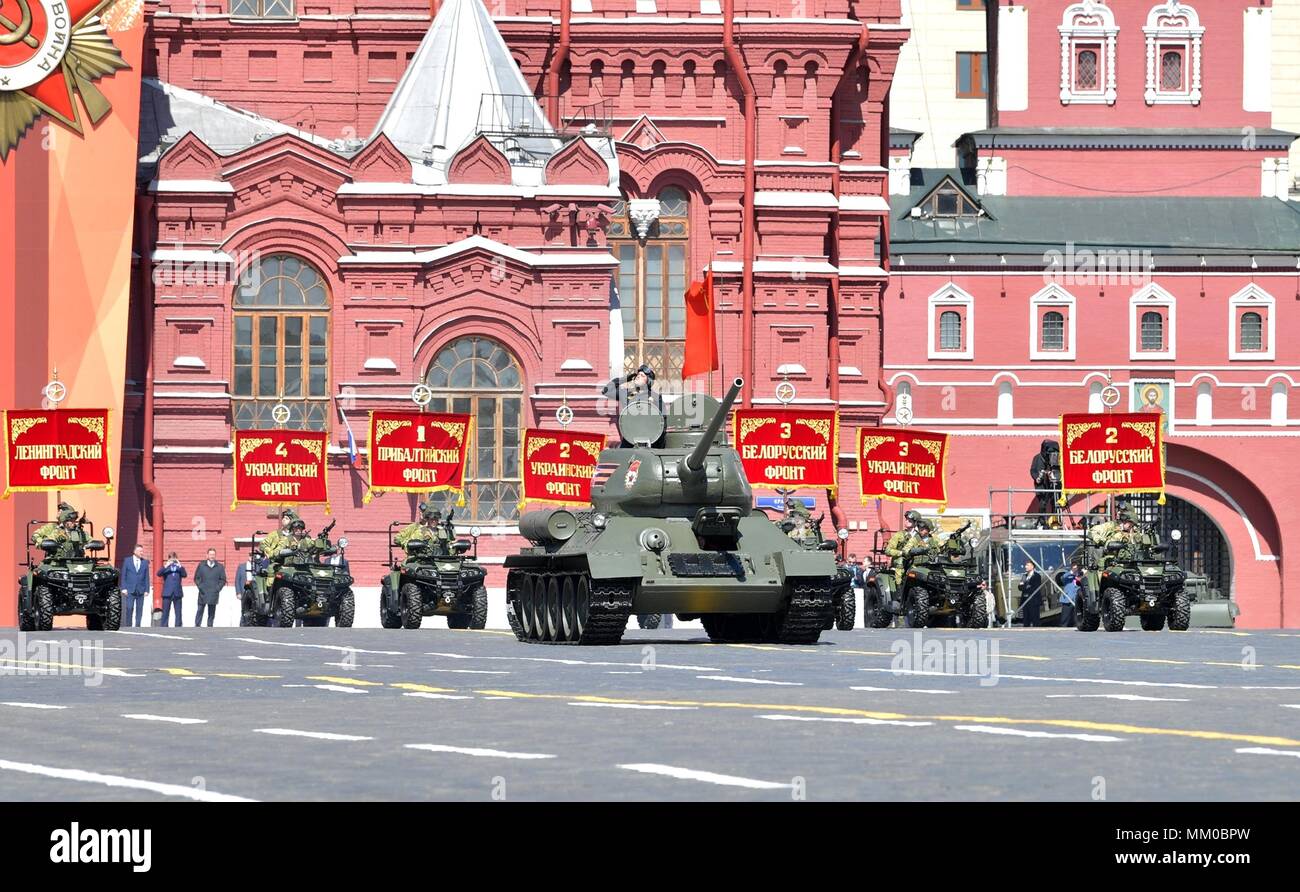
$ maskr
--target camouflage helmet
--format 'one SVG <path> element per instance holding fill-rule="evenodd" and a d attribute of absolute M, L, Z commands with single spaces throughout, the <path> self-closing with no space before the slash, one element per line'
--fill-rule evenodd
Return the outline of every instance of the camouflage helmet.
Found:
<path fill-rule="evenodd" d="M 904 519 L 909 523 L 915 525 L 919 524 L 923 519 L 921 514 L 918 511 L 914 510 L 908 510 L 904 515 Z"/>
<path fill-rule="evenodd" d="M 283 523 L 284 519 L 288 518 L 291 524 L 299 519 L 299 517 L 294 508 L 290 507 L 284 507 L 280 513 L 281 522 Z"/>
<path fill-rule="evenodd" d="M 60 502 L 58 506 L 57 521 L 61 523 L 77 519 L 79 513 L 71 505 L 65 502 Z"/>
<path fill-rule="evenodd" d="M 1138 523 L 1138 519 L 1133 511 L 1128 508 L 1122 508 L 1117 513 L 1116 518 L 1119 523 Z"/>
<path fill-rule="evenodd" d="M 419 512 L 422 519 L 438 518 L 439 513 L 438 509 L 432 500 L 421 502 L 419 506 Z"/>
<path fill-rule="evenodd" d="M 920 530 L 933 531 L 934 527 L 933 522 L 929 519 L 918 514 L 917 518 L 915 522 L 917 529 Z"/>
<path fill-rule="evenodd" d="M 301 530 L 305 532 L 306 528 L 306 525 L 304 520 L 296 516 L 295 513 L 294 518 L 290 524 L 290 531 L 295 532 Z"/>

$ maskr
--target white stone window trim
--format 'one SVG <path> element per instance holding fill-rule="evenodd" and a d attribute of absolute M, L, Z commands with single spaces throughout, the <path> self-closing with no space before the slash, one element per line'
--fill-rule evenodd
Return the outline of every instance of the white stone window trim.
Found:
<path fill-rule="evenodd" d="M 1156 283 L 1150 283 L 1130 298 L 1129 320 L 1130 324 L 1130 360 L 1176 360 L 1176 318 L 1177 302 L 1174 296 Z M 1166 350 L 1141 350 L 1140 330 L 1142 313 L 1153 309 L 1164 309 L 1165 333 Z"/>
<path fill-rule="evenodd" d="M 1145 100 L 1147 105 L 1174 104 L 1199 105 L 1202 94 L 1201 69 L 1203 28 L 1195 9 L 1179 0 L 1170 0 L 1151 8 L 1143 30 L 1146 41 L 1146 81 Z M 1176 44 L 1183 49 L 1186 89 L 1175 91 L 1161 89 L 1162 47 Z M 1181 18 L 1187 24 L 1174 26 L 1161 23 L 1162 18 L 1169 16 Z"/>
<path fill-rule="evenodd" d="M 1074 296 L 1056 283 L 1051 283 L 1032 296 L 1030 300 L 1029 338 L 1030 336 L 1029 353 L 1031 360 L 1074 360 L 1076 356 L 1076 300 Z M 1041 309 L 1062 309 L 1065 316 L 1065 344 L 1063 350 L 1042 350 L 1041 345 Z"/>
<path fill-rule="evenodd" d="M 1119 28 L 1115 23 L 1113 11 L 1097 0 L 1085 0 L 1067 7 L 1058 28 L 1061 44 L 1061 69 L 1060 100 L 1063 105 L 1078 104 L 1114 104 L 1117 98 L 1116 77 L 1116 45 Z M 1084 42 L 1101 44 L 1103 58 L 1099 59 L 1099 90 L 1082 92 L 1075 90 L 1074 73 L 1075 45 Z M 1099 19 L 1101 23 L 1094 25 L 1076 25 L 1075 20 L 1080 16 Z"/>
<path fill-rule="evenodd" d="M 1229 298 L 1228 337 L 1228 353 L 1230 361 L 1270 361 L 1275 359 L 1276 304 L 1274 297 L 1253 282 Z M 1239 319 L 1241 310 L 1253 310 L 1263 312 L 1265 316 L 1264 343 L 1265 349 L 1260 351 L 1240 351 L 1240 340 Z"/>
<path fill-rule="evenodd" d="M 927 299 L 927 354 L 929 359 L 974 359 L 974 348 L 975 300 L 972 294 L 950 282 Z M 937 339 L 939 317 L 942 312 L 951 309 L 964 309 L 963 328 L 963 350 L 939 350 Z"/>

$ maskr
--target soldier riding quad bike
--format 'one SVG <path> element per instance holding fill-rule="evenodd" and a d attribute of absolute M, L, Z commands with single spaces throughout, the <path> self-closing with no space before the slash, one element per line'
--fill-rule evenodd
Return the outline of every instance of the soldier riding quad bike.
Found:
<path fill-rule="evenodd" d="M 354 625 L 355 599 L 351 586 L 354 579 L 340 568 L 321 560 L 336 553 L 337 549 L 330 543 L 329 534 L 337 521 L 332 522 L 314 539 L 306 538 L 304 521 L 294 520 L 289 539 L 276 539 L 277 553 L 265 555 L 266 565 L 246 582 L 242 603 L 241 626 L 269 626 L 273 622 L 282 627 L 292 627 L 299 618 L 305 626 L 326 626 L 332 616 L 337 627 L 345 628 Z M 344 537 L 338 541 L 338 548 L 347 548 L 348 540 Z"/>
<path fill-rule="evenodd" d="M 507 558 L 507 616 L 520 641 L 579 644 L 617 644 L 631 614 L 672 613 L 684 620 L 699 618 L 712 640 L 811 644 L 833 623 L 837 571 L 833 553 L 801 547 L 757 508 L 738 453 L 727 443 L 723 425 L 743 383 L 737 378 L 722 402 L 701 394 L 686 394 L 662 414 L 651 401 L 630 402 L 619 418 L 620 435 L 628 445 L 602 451 L 592 490 L 593 509 L 581 511 L 558 509 L 529 512 L 520 520 L 520 532 L 535 545 Z"/>
<path fill-rule="evenodd" d="M 422 522 L 408 526 L 394 538 L 392 530 L 404 522 L 395 522 L 389 526 L 389 571 L 381 581 L 380 619 L 384 628 L 419 629 L 425 616 L 445 616 L 450 629 L 484 629 L 488 618 L 488 598 L 485 584 L 486 570 L 476 562 L 479 527 L 470 528 L 472 540 L 456 539 L 451 508 L 442 519 L 432 505 L 425 503 L 421 505 Z M 406 555 L 399 559 L 394 556 L 395 547 L 403 549 Z"/>
<path fill-rule="evenodd" d="M 1138 615 L 1143 631 L 1159 631 L 1166 623 L 1171 631 L 1187 631 L 1191 621 L 1191 597 L 1186 589 L 1187 573 L 1168 557 L 1169 545 L 1157 544 L 1155 524 L 1140 526 L 1131 514 L 1121 513 L 1117 521 L 1107 521 L 1089 529 L 1085 544 L 1076 551 L 1072 559 L 1086 569 L 1086 584 L 1076 601 L 1076 629 L 1090 633 L 1101 625 L 1109 633 L 1123 630 L 1128 616 Z"/>
<path fill-rule="evenodd" d="M 909 627 L 920 628 L 954 622 L 962 628 L 985 628 L 988 624 L 987 602 L 981 589 L 978 565 L 964 536 L 972 524 L 970 520 L 941 541 L 930 535 L 930 520 L 919 519 L 917 528 L 903 550 L 904 560 L 901 584 L 897 584 L 894 574 L 882 568 L 869 574 L 864 591 L 864 613 L 866 625 L 877 628 L 888 627 L 895 615 L 906 615 Z"/>
<path fill-rule="evenodd" d="M 118 571 L 112 566 L 111 551 L 104 557 L 96 553 L 108 550 L 115 533 L 111 527 L 104 527 L 102 540 L 94 538 L 93 525 L 68 505 L 61 503 L 57 522 L 30 521 L 27 527 L 29 546 L 26 564 L 27 571 L 18 584 L 18 622 L 20 631 L 48 631 L 52 629 L 54 616 L 85 615 L 88 630 L 116 631 L 120 628 L 122 604 Z M 44 555 L 38 560 L 33 557 L 33 549 L 39 549 Z"/>

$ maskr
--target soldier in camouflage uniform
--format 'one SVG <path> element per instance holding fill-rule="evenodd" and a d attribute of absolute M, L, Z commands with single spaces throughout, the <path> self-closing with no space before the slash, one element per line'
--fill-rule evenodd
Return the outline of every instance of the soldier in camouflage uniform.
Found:
<path fill-rule="evenodd" d="M 52 540 L 59 544 L 51 556 L 60 559 L 74 558 L 84 556 L 87 537 L 78 522 L 78 512 L 66 502 L 61 502 L 58 507 L 57 520 L 44 524 L 33 533 L 33 544 L 39 546 L 42 541 Z"/>
<path fill-rule="evenodd" d="M 885 553 L 891 560 L 891 566 L 896 585 L 901 586 L 904 569 L 904 560 L 909 541 L 913 538 L 917 523 L 921 520 L 921 515 L 916 510 L 910 510 L 905 513 L 904 518 L 906 522 L 904 528 L 894 533 L 888 541 L 885 547 Z"/>
<path fill-rule="evenodd" d="M 267 561 L 274 561 L 278 552 L 290 546 L 290 529 L 293 523 L 300 519 L 293 508 L 286 508 L 281 511 L 280 528 L 267 534 L 260 542 L 260 548 Z"/>
<path fill-rule="evenodd" d="M 906 545 L 905 552 L 904 570 L 908 568 L 919 558 L 933 555 L 938 552 L 942 544 L 938 538 L 933 535 L 933 527 L 930 520 L 923 518 L 918 518 L 915 525 L 915 530 Z"/>
<path fill-rule="evenodd" d="M 447 547 L 449 539 L 445 523 L 441 521 L 438 509 L 432 502 L 426 501 L 419 505 L 421 520 L 410 524 L 398 533 L 394 540 L 397 545 L 405 550 L 411 541 L 419 540 L 425 542 L 427 547 L 432 548 L 440 543 Z"/>
<path fill-rule="evenodd" d="M 1100 569 L 1105 570 L 1117 560 L 1126 558 L 1131 547 L 1143 544 L 1153 544 L 1147 534 L 1137 528 L 1137 518 L 1129 509 L 1121 509 L 1114 520 L 1107 521 L 1089 529 L 1089 539 L 1092 544 L 1102 549 L 1100 561 Z M 1106 547 L 1113 542 L 1120 542 L 1126 547 L 1118 552 L 1107 552 Z"/>
<path fill-rule="evenodd" d="M 811 515 L 805 504 L 799 499 L 787 498 L 785 502 L 785 513 L 783 521 L 787 521 L 792 525 L 787 533 L 790 538 L 801 542 L 812 537 L 813 532 Z"/>

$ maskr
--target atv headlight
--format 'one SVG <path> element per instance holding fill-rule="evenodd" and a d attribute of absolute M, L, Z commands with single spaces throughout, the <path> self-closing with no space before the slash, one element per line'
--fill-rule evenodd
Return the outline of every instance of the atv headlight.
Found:
<path fill-rule="evenodd" d="M 69 575 L 67 571 L 59 570 L 53 570 L 48 573 L 49 578 L 56 580 L 65 580 L 69 578 Z"/>

